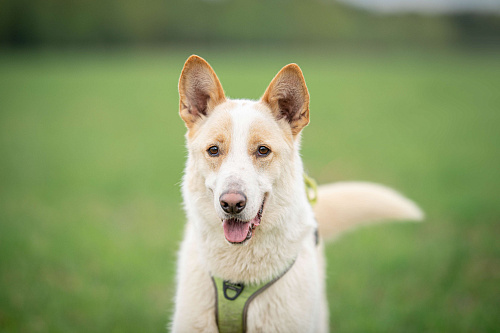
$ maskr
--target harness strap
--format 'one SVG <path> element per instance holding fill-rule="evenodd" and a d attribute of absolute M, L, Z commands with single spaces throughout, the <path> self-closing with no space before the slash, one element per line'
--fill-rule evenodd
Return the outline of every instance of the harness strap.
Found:
<path fill-rule="evenodd" d="M 243 283 L 239 283 L 235 284 L 217 277 L 212 276 L 212 280 L 215 288 L 216 308 L 216 322 L 220 333 L 242 333 L 246 332 L 247 320 L 247 314 L 250 303 L 260 294 L 285 275 L 294 264 L 295 260 L 288 268 L 278 276 L 271 280 L 265 283 L 244 285 Z"/>
<path fill-rule="evenodd" d="M 317 184 L 315 180 L 304 172 L 303 175 L 305 188 L 307 197 L 309 202 L 312 207 L 316 204 L 318 195 L 317 190 Z"/>

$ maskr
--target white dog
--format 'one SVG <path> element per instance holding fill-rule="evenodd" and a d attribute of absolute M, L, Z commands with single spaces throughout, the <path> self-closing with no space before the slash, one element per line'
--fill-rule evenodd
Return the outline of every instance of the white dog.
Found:
<path fill-rule="evenodd" d="M 171 328 L 175 332 L 297 332 L 328 332 L 328 308 L 325 295 L 324 258 L 320 239 L 332 239 L 341 231 L 358 224 L 386 218 L 420 220 L 423 214 L 416 205 L 396 192 L 382 186 L 368 183 L 342 183 L 323 186 L 318 189 L 318 201 L 313 210 L 306 192 L 303 166 L 299 153 L 301 130 L 309 123 L 309 94 L 300 68 L 295 64 L 287 65 L 276 75 L 259 101 L 227 99 L 218 78 L 208 63 L 194 54 L 186 61 L 179 81 L 180 115 L 188 129 L 186 136 L 189 153 L 183 181 L 182 192 L 188 221 L 179 255 L 175 312 Z"/>

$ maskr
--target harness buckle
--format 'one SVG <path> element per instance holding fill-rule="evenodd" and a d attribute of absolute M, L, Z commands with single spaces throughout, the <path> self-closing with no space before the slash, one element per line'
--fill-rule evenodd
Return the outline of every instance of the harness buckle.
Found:
<path fill-rule="evenodd" d="M 240 295 L 244 288 L 244 285 L 239 283 L 234 284 L 226 280 L 224 281 L 223 282 L 223 289 L 224 297 L 229 300 L 234 300 Z M 232 295 L 234 291 L 234 296 L 229 296 L 228 293 L 228 289 L 233 292 L 230 292 Z"/>

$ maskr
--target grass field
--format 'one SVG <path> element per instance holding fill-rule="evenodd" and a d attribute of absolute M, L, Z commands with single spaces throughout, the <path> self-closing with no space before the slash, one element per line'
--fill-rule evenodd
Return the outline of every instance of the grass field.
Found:
<path fill-rule="evenodd" d="M 185 59 L 195 51 L 212 63 L 229 97 L 258 99 L 276 72 L 285 64 L 296 61 L 303 69 L 311 95 L 311 124 L 304 131 L 302 152 L 308 170 L 320 183 L 343 180 L 369 180 L 395 187 L 419 203 L 428 215 L 423 224 L 387 224 L 361 229 L 328 246 L 328 290 L 332 332 L 492 332 L 500 330 L 500 129 L 500 52 L 442 51 L 341 52 L 334 49 L 318 51 L 231 51 L 167 49 L 151 51 L 2 53 L 0 61 L 0 332 L 164 332 L 173 307 L 175 259 L 184 224 L 179 187 L 185 157 L 183 124 L 178 115 L 177 79 Z"/>

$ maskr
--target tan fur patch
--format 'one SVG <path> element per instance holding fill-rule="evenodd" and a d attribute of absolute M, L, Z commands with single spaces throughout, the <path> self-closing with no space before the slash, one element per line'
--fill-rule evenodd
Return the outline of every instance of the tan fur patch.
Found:
<path fill-rule="evenodd" d="M 258 133 L 258 130 L 266 128 L 266 126 L 269 127 L 269 122 L 274 122 L 278 125 L 281 130 L 281 139 L 284 139 L 289 146 L 293 148 L 294 140 L 296 137 L 291 130 L 290 124 L 284 119 L 277 120 L 274 115 L 273 111 L 267 103 L 261 101 L 256 104 L 256 108 L 262 113 L 270 116 L 268 121 L 260 120 L 256 122 L 255 127 L 256 133 Z M 271 129 L 269 129 L 266 134 L 277 134 Z M 254 132 L 252 129 L 252 133 Z"/>
<path fill-rule="evenodd" d="M 271 149 L 269 141 L 271 137 L 272 139 L 273 134 L 266 126 L 265 121 L 257 120 L 252 125 L 250 132 L 248 149 L 248 153 L 251 154 L 255 153 L 259 145 L 264 145 Z"/>
<path fill-rule="evenodd" d="M 193 141 L 196 137 L 200 130 L 204 125 L 206 120 L 206 118 L 201 121 L 199 121 L 193 124 L 192 127 L 189 127 L 187 132 L 187 136 L 188 141 Z M 230 100 L 226 100 L 225 102 L 221 104 L 216 107 L 213 112 L 220 113 L 228 112 L 237 105 L 236 104 L 235 102 Z M 230 121 L 228 116 L 224 119 L 220 120 L 222 125 L 223 124 L 227 121 L 231 122 Z M 229 127 L 227 128 L 231 128 L 233 127 Z"/>
<path fill-rule="evenodd" d="M 199 137 L 201 147 L 204 151 L 204 155 L 210 168 L 215 171 L 219 170 L 221 165 L 228 154 L 231 146 L 231 138 L 233 125 L 231 119 L 225 111 L 221 111 L 216 114 L 222 116 L 218 117 L 214 115 L 214 119 L 211 119 L 210 123 L 205 125 L 205 127 Z M 213 146 L 217 146 L 219 149 L 219 156 L 209 156 L 208 149 Z"/>
<path fill-rule="evenodd" d="M 293 138 L 291 134 L 286 135 L 291 131 L 280 131 L 276 126 L 276 120 L 270 118 L 269 120 L 261 119 L 255 120 L 251 126 L 250 133 L 248 140 L 248 153 L 252 158 L 254 165 L 260 169 L 267 169 L 273 161 L 278 157 L 283 149 L 284 144 L 283 140 L 285 137 L 285 145 L 290 147 L 293 146 Z M 259 146 L 265 146 L 271 150 L 270 154 L 266 156 L 259 156 L 258 152 Z"/>

